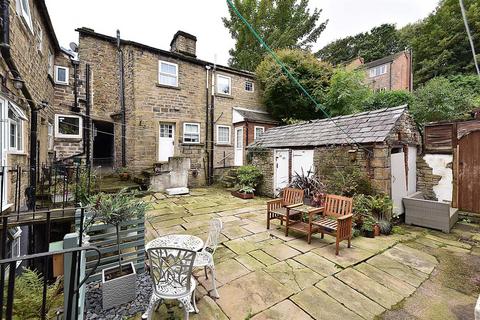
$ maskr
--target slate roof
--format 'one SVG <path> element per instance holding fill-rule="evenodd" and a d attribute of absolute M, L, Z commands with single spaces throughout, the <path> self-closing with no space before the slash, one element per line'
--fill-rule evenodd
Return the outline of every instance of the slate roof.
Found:
<path fill-rule="evenodd" d="M 377 142 L 382 142 L 386 139 L 398 120 L 407 110 L 407 105 L 403 105 L 395 108 L 388 108 L 351 115 L 336 117 L 329 119 L 314 120 L 292 125 L 276 127 L 268 130 L 259 137 L 250 147 L 276 148 L 281 147 L 311 147 L 327 145 L 336 145 L 358 143 L 363 144 Z"/>
<path fill-rule="evenodd" d="M 275 120 L 267 113 L 243 109 L 235 108 L 235 112 L 236 111 L 247 121 L 251 122 L 266 123 L 276 124 L 279 122 Z"/>
<path fill-rule="evenodd" d="M 364 64 L 362 67 L 367 69 L 382 65 L 393 61 L 398 57 L 403 54 L 404 54 L 404 51 L 403 51 L 384 57 Z"/>

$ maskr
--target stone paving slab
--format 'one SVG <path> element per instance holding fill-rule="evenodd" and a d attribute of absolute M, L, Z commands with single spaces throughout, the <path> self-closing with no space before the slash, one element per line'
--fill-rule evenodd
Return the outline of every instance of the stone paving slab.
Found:
<path fill-rule="evenodd" d="M 250 255 L 262 263 L 268 266 L 269 265 L 274 264 L 278 262 L 278 260 L 261 250 L 257 250 L 249 253 Z"/>
<path fill-rule="evenodd" d="M 227 227 L 222 230 L 222 234 L 226 236 L 227 238 L 231 239 L 235 239 L 247 236 L 252 234 L 251 232 L 239 226 L 234 226 L 230 227 Z"/>
<path fill-rule="evenodd" d="M 316 320 L 361 320 L 362 318 L 348 309 L 338 302 L 316 287 L 310 287 L 295 295 L 290 298 L 294 303 L 300 307 Z"/>
<path fill-rule="evenodd" d="M 257 245 L 256 242 L 246 240 L 245 238 L 240 238 L 229 241 L 222 243 L 226 246 L 231 250 L 237 254 L 244 254 L 257 249 Z"/>
<path fill-rule="evenodd" d="M 284 300 L 294 293 L 293 290 L 281 284 L 272 277 L 263 271 L 259 270 L 235 280 L 225 285 L 218 290 L 221 298 L 217 300 L 217 303 L 228 317 L 231 320 L 244 320 L 249 316 L 260 312 L 267 309 L 276 304 Z"/>
<path fill-rule="evenodd" d="M 255 222 L 251 222 L 247 224 L 242 227 L 244 228 L 252 233 L 257 233 L 264 232 L 266 231 L 266 227 L 263 225 L 259 223 Z"/>
<path fill-rule="evenodd" d="M 287 286 L 292 289 L 296 292 L 298 292 L 308 287 L 312 286 L 324 277 L 319 274 L 311 271 L 310 269 L 294 260 L 288 258 L 288 260 L 277 263 L 264 268 L 264 271 L 274 278 L 282 284 Z"/>
<path fill-rule="evenodd" d="M 305 239 L 301 238 L 302 239 L 293 239 L 289 241 L 288 240 L 285 244 L 303 253 L 305 253 L 314 249 L 320 248 L 328 245 L 336 241 L 332 237 L 332 239 L 326 237 L 325 235 L 325 239 L 316 238 L 312 238 L 311 244 L 307 244 L 309 243 Z"/>
<path fill-rule="evenodd" d="M 417 288 L 413 286 L 371 265 L 366 263 L 363 263 L 354 267 L 355 270 L 359 271 L 365 275 L 386 287 L 400 294 L 404 297 L 407 297 L 414 293 Z"/>
<path fill-rule="evenodd" d="M 430 274 L 438 263 L 434 256 L 430 255 L 429 254 L 402 244 L 399 244 L 394 247 L 384 252 L 386 256 L 391 258 L 425 273 Z"/>
<path fill-rule="evenodd" d="M 313 271 L 325 277 L 333 274 L 342 270 L 340 268 L 330 261 L 312 252 L 307 252 L 307 253 L 297 256 L 294 259 L 298 262 L 306 266 Z"/>
<path fill-rule="evenodd" d="M 374 252 L 365 250 L 360 248 L 356 247 L 347 248 L 347 244 L 346 241 L 343 241 L 340 246 L 339 255 L 335 255 L 335 244 L 330 245 L 310 251 L 323 257 L 340 266 L 346 268 L 359 263 L 369 258 L 375 254 Z"/>
<path fill-rule="evenodd" d="M 289 300 L 285 300 L 264 311 L 251 318 L 251 320 L 284 320 L 288 319 L 303 320 L 311 320 L 312 318 L 295 304 Z"/>
<path fill-rule="evenodd" d="M 256 259 L 251 256 L 247 254 L 243 254 L 245 255 L 241 255 L 234 258 L 248 269 L 252 271 L 259 270 L 257 269 L 261 269 L 266 266 L 265 265 Z"/>
<path fill-rule="evenodd" d="M 334 276 L 339 279 L 346 284 L 352 288 L 358 291 L 379 304 L 385 308 L 389 309 L 394 305 L 401 301 L 404 297 L 401 295 L 376 282 L 372 279 L 352 268 L 347 268 Z"/>
<path fill-rule="evenodd" d="M 394 260 L 383 254 L 380 254 L 368 260 L 367 263 L 374 266 L 395 277 L 415 287 L 421 286 L 419 285 L 428 278 L 428 274 L 422 272 L 401 263 L 396 260 Z"/>
<path fill-rule="evenodd" d="M 272 256 L 278 260 L 285 260 L 293 257 L 300 254 L 300 252 L 284 244 L 270 244 L 270 245 L 263 247 L 262 250 L 268 254 Z"/>
<path fill-rule="evenodd" d="M 374 238 L 358 237 L 352 239 L 352 248 L 359 248 L 364 250 L 373 252 L 375 253 L 383 251 L 392 246 L 396 244 L 399 241 L 395 239 L 388 236 L 378 236 Z"/>
<path fill-rule="evenodd" d="M 371 300 L 334 277 L 330 276 L 322 280 L 315 285 L 317 287 L 352 311 L 356 313 L 365 319 L 372 320 L 377 316 L 384 312 L 385 310 L 382 306 Z"/>
<path fill-rule="evenodd" d="M 250 271 L 249 269 L 245 268 L 242 264 L 237 261 L 233 259 L 230 259 L 215 265 L 216 277 L 221 283 L 227 283 L 244 275 L 249 273 Z"/>
<path fill-rule="evenodd" d="M 466 243 L 449 239 L 448 239 L 430 234 L 426 234 L 425 238 L 439 242 L 444 244 L 461 248 L 469 250 L 473 247 L 472 246 Z"/>

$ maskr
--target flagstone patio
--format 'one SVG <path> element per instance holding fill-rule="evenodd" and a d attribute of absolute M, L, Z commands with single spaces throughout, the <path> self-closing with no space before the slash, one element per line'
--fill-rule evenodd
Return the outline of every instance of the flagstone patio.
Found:
<path fill-rule="evenodd" d="M 461 224 L 449 235 L 414 227 L 405 226 L 402 233 L 368 239 L 361 237 L 353 239 L 351 249 L 342 243 L 339 257 L 335 255 L 334 238 L 327 236 L 323 239 L 316 235 L 309 246 L 302 235 L 291 232 L 289 237 L 285 237 L 283 230 L 277 224 L 267 231 L 265 225 L 265 199 L 242 200 L 233 197 L 225 190 L 213 188 L 192 189 L 190 196 L 168 197 L 158 194 L 147 199 L 153 203 L 153 209 L 147 213 L 146 230 L 146 241 L 168 234 L 180 233 L 197 235 L 205 240 L 208 230 L 209 219 L 219 217 L 224 224 L 221 240 L 222 244 L 215 254 L 219 300 L 209 297 L 208 292 L 212 289 L 210 279 L 206 280 L 202 272 L 198 272 L 199 286 L 197 292 L 199 314 L 191 314 L 191 319 L 211 320 L 216 319 L 249 319 L 253 320 L 280 319 L 449 319 L 473 319 L 473 307 L 479 292 L 479 278 L 475 278 L 475 273 L 480 271 L 480 257 L 478 225 Z M 163 306 L 154 314 L 154 319 L 167 319 L 167 308 Z M 169 310 L 181 319 L 181 309 L 174 307 Z M 453 264 L 452 257 L 456 260 L 457 265 Z"/>

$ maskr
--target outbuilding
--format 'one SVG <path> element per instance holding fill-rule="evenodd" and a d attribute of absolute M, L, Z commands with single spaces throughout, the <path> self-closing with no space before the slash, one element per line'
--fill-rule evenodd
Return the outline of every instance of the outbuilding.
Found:
<path fill-rule="evenodd" d="M 308 121 L 297 124 L 272 128 L 260 136 L 249 148 L 249 160 L 263 172 L 263 182 L 259 190 L 262 194 L 273 196 L 290 183 L 295 173 L 314 171 L 324 163 L 328 157 L 334 157 L 335 166 L 353 164 L 361 169 L 379 189 L 391 196 L 397 213 L 403 213 L 402 198 L 416 192 L 416 159 L 421 141 L 420 135 L 406 105 L 326 119 Z"/>

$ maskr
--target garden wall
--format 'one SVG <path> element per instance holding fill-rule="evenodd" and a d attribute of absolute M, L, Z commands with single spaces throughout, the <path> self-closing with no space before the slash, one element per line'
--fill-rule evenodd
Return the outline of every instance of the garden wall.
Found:
<path fill-rule="evenodd" d="M 247 161 L 251 164 L 257 167 L 261 172 L 263 176 L 261 184 L 257 188 L 257 193 L 263 195 L 270 196 L 274 195 L 273 185 L 274 173 L 274 160 L 273 149 L 263 149 L 259 150 L 255 149 L 249 149 L 247 156 Z"/>

